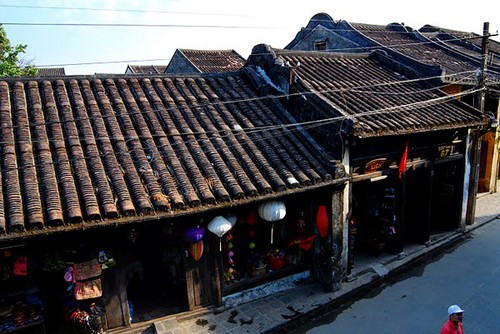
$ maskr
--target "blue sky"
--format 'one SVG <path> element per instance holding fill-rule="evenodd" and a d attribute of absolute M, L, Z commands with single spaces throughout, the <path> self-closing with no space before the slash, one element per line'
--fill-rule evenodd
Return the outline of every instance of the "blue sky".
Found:
<path fill-rule="evenodd" d="M 394 1 L 353 0 L 349 1 L 315 0 L 298 1 L 266 0 L 240 1 L 212 0 L 90 0 L 83 1 L 68 0 L 0 0 L 0 19 L 12 44 L 28 44 L 26 59 L 39 66 L 48 65 L 64 66 L 67 74 L 124 73 L 128 64 L 156 64 L 167 65 L 176 48 L 201 49 L 233 49 L 246 58 L 254 45 L 265 43 L 277 48 L 284 48 L 316 13 L 325 12 L 335 20 L 341 19 L 353 22 L 385 25 L 394 22 L 399 22 L 416 29 L 429 24 L 462 31 L 482 33 L 484 22 L 490 22 L 490 33 L 497 33 L 500 29 L 500 0 L 481 1 L 475 4 L 452 1 L 423 0 L 406 2 Z M 92 24 L 90 23 L 168 25 L 164 27 L 140 27 L 50 26 L 14 25 L 16 23 Z"/>

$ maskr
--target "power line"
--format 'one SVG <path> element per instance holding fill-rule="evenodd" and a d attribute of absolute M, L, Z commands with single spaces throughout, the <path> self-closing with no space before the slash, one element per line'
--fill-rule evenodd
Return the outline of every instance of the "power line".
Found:
<path fill-rule="evenodd" d="M 429 45 L 433 45 L 436 43 L 433 41 L 429 41 L 423 42 L 395 44 L 386 46 L 382 45 L 366 46 L 361 47 L 339 48 L 330 48 L 321 52 L 331 52 L 333 53 L 339 51 L 357 53 L 355 52 L 361 51 L 378 50 L 382 48 L 394 48 L 408 46 L 412 47 L 414 46 Z M 109 64 L 113 64 L 131 62 L 140 62 L 163 61 L 170 61 L 171 58 L 160 58 L 156 59 L 132 60 L 94 61 L 96 62 L 80 62 L 74 63 L 52 64 L 35 65 L 35 67 L 43 68 L 50 67 L 72 66 L 87 65 Z M 280 49 L 280 53 L 284 54 L 289 53 L 295 53 L 300 52 L 300 50 Z M 450 41 L 457 40 L 455 41 L 464 40 L 468 38 L 457 38 L 452 40 L 446 40 Z M 263 55 L 263 53 L 255 53 L 251 55 Z M 489 72 L 492 72 L 491 68 Z"/>
<path fill-rule="evenodd" d="M 77 11 L 75 10 L 88 11 L 118 12 L 142 13 L 163 14 L 193 15 L 214 16 L 226 16 L 245 17 L 249 17 L 249 15 L 235 14 L 211 13 L 197 12 L 190 12 L 170 11 L 162 10 L 128 9 L 99 8 L 81 7 L 74 7 L 52 6 L 43 6 L 21 5 L 0 5 L 0 7 L 9 8 L 18 8 L 41 9 L 70 10 Z"/>
<path fill-rule="evenodd" d="M 195 136 L 199 135 L 206 136 L 220 136 L 220 138 L 227 137 L 230 132 L 233 136 L 241 131 L 246 134 L 256 134 L 262 132 L 273 132 L 273 137 L 284 136 L 296 131 L 300 131 L 300 128 L 309 129 L 316 127 L 335 123 L 346 120 L 350 120 L 362 117 L 391 113 L 410 109 L 417 109 L 421 107 L 427 107 L 441 104 L 458 97 L 473 94 L 478 90 L 470 90 L 455 94 L 442 96 L 424 101 L 419 101 L 403 105 L 395 106 L 359 113 L 352 115 L 343 115 L 317 120 L 287 124 L 263 126 L 234 130 L 203 131 L 199 132 L 190 132 L 174 134 L 165 133 L 160 135 L 123 137 L 115 138 L 107 136 L 102 138 L 94 137 L 88 139 L 78 136 L 78 140 L 82 142 L 89 140 L 98 142 L 103 141 L 120 141 L 139 140 L 151 138 L 160 137 L 176 137 Z M 50 164 L 54 165 L 78 160 L 95 158 L 97 156 L 85 156 L 62 161 L 31 165 L 11 169 L 21 170 L 27 168 L 38 167 L 42 165 Z M 269 97 L 248 98 L 235 101 L 230 101 L 211 103 L 209 105 L 240 103 L 270 98 L 276 98 L 276 96 L 267 96 Z M 42 125 L 47 125 L 70 122 L 76 123 L 86 120 L 92 120 L 90 118 L 59 122 L 49 122 Z M 59 142 L 58 140 L 50 139 L 40 141 L 33 140 L 28 143 L 47 142 Z M 253 138 L 253 142 L 267 139 L 263 137 Z M 200 105 L 191 105 L 188 107 L 204 107 L 201 103 Z M 129 156 L 132 150 L 121 153 Z M 168 144 L 175 150 L 176 143 Z M 146 112 L 139 112 L 144 113 L 157 112 L 160 110 L 153 110 Z M 119 153 L 113 152 L 113 156 L 120 157 Z M 69 141 L 75 138 L 65 138 L 64 141 Z M 99 157 L 104 158 L 107 154 L 100 154 Z M 316 94 L 321 92 L 314 91 L 308 94 Z M 155 145 L 156 148 L 161 150 L 162 146 Z M 132 113 L 126 113 L 126 116 L 133 116 Z M 306 95 L 303 93 L 297 93 L 294 95 Z M 35 124 L 30 126 L 40 126 L 43 124 Z M 203 142 L 205 138 L 195 140 Z M 13 141 L 16 143 L 23 143 L 23 141 Z M 103 116 L 98 119 L 104 119 L 108 117 Z M 6 142 L 0 142 L 0 144 L 9 144 Z M 120 117 L 119 114 L 112 117 Z M 229 148 L 233 147 L 226 143 Z M 3 127 L 4 130 L 10 127 Z M 178 105 L 172 108 L 178 108 Z M 276 131 L 282 131 L 278 134 Z"/>
<path fill-rule="evenodd" d="M 253 98 L 239 99 L 235 99 L 228 101 L 210 102 L 193 105 L 191 107 L 201 107 L 222 106 L 240 103 L 264 100 L 271 98 L 277 98 L 312 95 L 317 94 L 354 92 L 370 94 L 399 95 L 403 94 L 407 95 L 410 93 L 390 92 L 377 92 L 372 90 L 368 91 L 364 89 L 388 86 L 397 86 L 428 81 L 441 78 L 441 76 L 433 76 L 435 77 L 430 77 L 392 81 L 391 82 L 375 83 L 368 85 L 361 85 L 349 87 L 332 89 L 318 90 L 307 92 L 292 93 L 288 94 L 283 93 L 270 96 L 261 96 Z M 37 123 L 30 124 L 30 127 L 49 126 L 49 125 L 71 123 L 81 121 L 99 119 L 105 119 L 109 116 L 101 116 L 97 117 L 88 117 L 81 119 L 74 119 L 66 121 L 60 121 Z M 413 90 L 411 94 L 416 94 L 429 91 L 436 91 L 448 85 L 444 84 L 441 86 L 434 86 L 419 90 Z M 458 73 L 452 75 L 448 75 L 448 77 L 452 77 L 467 74 L 471 76 L 475 75 L 475 71 L 470 71 L 466 72 Z M 152 112 L 165 111 L 171 111 L 177 108 L 177 105 L 169 108 L 163 108 L 160 110 L 152 109 Z M 8 126 L 4 125 L 1 129 L 19 129 L 18 125 Z M 127 113 L 127 115 L 146 114 L 150 111 L 138 111 L 140 112 Z M 465 80 L 462 78 L 458 80 Z"/>
<path fill-rule="evenodd" d="M 118 23 L 55 23 L 33 22 L 5 22 L 1 25 L 20 26 L 52 26 L 89 27 L 133 27 L 156 28 L 202 28 L 225 29 L 274 29 L 278 30 L 287 29 L 291 28 L 285 28 L 265 26 L 251 26 L 229 25 L 203 25 L 181 24 L 152 24 Z"/>
<path fill-rule="evenodd" d="M 37 68 L 41 68 L 58 67 L 67 66 L 88 65 L 103 64 L 124 63 L 130 63 L 160 61 L 169 61 L 172 59 L 170 58 L 159 58 L 155 59 L 133 60 L 123 60 L 107 61 L 85 62 L 73 63 L 51 64 L 36 65 Z"/>

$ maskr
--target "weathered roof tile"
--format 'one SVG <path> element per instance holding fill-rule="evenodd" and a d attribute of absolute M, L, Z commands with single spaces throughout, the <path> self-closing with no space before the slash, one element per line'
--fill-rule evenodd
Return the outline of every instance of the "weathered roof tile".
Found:
<path fill-rule="evenodd" d="M 476 110 L 435 88 L 432 88 L 422 80 L 409 80 L 393 70 L 387 63 L 381 64 L 380 59 L 383 55 L 376 52 L 369 54 L 340 54 L 328 52 L 295 51 L 274 49 L 274 53 L 285 63 L 289 63 L 297 77 L 303 92 L 313 92 L 333 107 L 341 115 L 339 121 L 344 117 L 353 123 L 352 134 L 359 137 L 367 137 L 422 132 L 482 125 L 487 124 L 487 119 Z"/>
<path fill-rule="evenodd" d="M 244 71 L 227 74 L 183 76 L 130 76 L 120 75 L 101 77 L 20 78 L 0 80 L 0 146 L 1 150 L 0 239 L 15 238 L 40 233 L 127 222 L 186 214 L 190 209 L 206 210 L 225 204 L 247 203 L 260 197 L 319 184 L 333 184 L 339 182 L 337 164 L 328 160 L 320 150 L 312 149 L 307 136 L 295 131 L 288 131 L 282 125 L 290 120 L 282 115 L 287 112 L 275 97 L 260 98 L 244 77 Z"/>

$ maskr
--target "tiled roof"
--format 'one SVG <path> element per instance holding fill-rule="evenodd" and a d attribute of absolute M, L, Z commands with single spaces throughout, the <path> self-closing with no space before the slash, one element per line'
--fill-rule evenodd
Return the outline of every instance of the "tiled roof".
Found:
<path fill-rule="evenodd" d="M 179 49 L 179 50 L 195 67 L 199 69 L 201 73 L 220 73 L 236 71 L 242 68 L 245 64 L 245 59 L 233 50 L 201 50 Z"/>
<path fill-rule="evenodd" d="M 376 50 L 382 48 L 403 63 L 410 64 L 418 71 L 428 76 L 437 76 L 436 72 L 441 72 L 443 81 L 447 83 L 455 83 L 472 86 L 477 85 L 476 71 L 482 66 L 481 38 L 469 39 L 473 34 L 454 31 L 426 25 L 418 31 L 403 24 L 393 23 L 385 26 L 361 23 L 353 23 L 342 20 L 335 21 L 328 14 L 320 13 L 312 17 L 306 28 L 301 29 L 293 41 L 288 44 L 286 49 L 306 49 L 311 46 L 300 44 L 304 40 L 312 39 L 314 35 L 328 40 L 328 51 L 337 52 L 364 52 Z M 496 54 L 490 54 L 487 77 L 490 83 L 495 85 L 500 84 L 500 43 L 490 39 L 490 50 Z M 463 37 L 476 45 L 476 49 L 471 49 L 464 44 L 455 43 L 452 47 L 451 42 L 443 43 L 443 34 L 455 34 Z M 328 30 L 328 35 L 318 27 Z"/>
<path fill-rule="evenodd" d="M 418 80 L 409 80 L 379 60 L 382 56 L 377 52 L 370 54 L 340 54 L 328 52 L 316 52 L 281 50 L 274 50 L 277 55 L 292 66 L 299 82 L 304 86 L 303 91 L 312 91 L 334 108 L 342 116 L 347 116 L 346 123 L 352 123 L 352 135 L 359 137 L 371 137 L 383 135 L 395 135 L 467 127 L 486 124 L 486 120 L 479 112 L 436 89 L 431 88 Z M 328 115 L 324 118 L 340 116 L 338 115 Z M 339 122 L 345 117 L 339 117 Z"/>
<path fill-rule="evenodd" d="M 60 67 L 62 68 L 39 68 L 39 72 L 38 75 L 41 76 L 61 76 L 65 75 L 65 71 L 64 67 Z"/>
<path fill-rule="evenodd" d="M 428 65 L 437 65 L 443 67 L 446 77 L 442 78 L 447 81 L 454 81 L 467 80 L 473 85 L 476 81 L 476 71 L 480 64 L 480 58 L 478 59 L 463 57 L 455 53 L 447 51 L 429 40 L 417 39 L 411 28 L 405 31 L 390 29 L 390 25 L 386 26 L 375 25 L 355 23 L 351 23 L 354 29 L 371 39 L 380 45 L 390 48 L 413 59 Z"/>
<path fill-rule="evenodd" d="M 442 44 L 443 46 L 477 59 L 482 59 L 482 36 L 474 33 L 465 32 L 447 29 L 427 25 L 418 30 L 419 32 L 431 39 Z M 500 43 L 490 38 L 488 41 L 488 66 L 493 65 L 500 68 Z"/>
<path fill-rule="evenodd" d="M 162 74 L 165 72 L 166 66 L 162 65 L 128 65 L 128 68 L 132 74 Z"/>
<path fill-rule="evenodd" d="M 428 65 L 437 65 L 444 69 L 444 75 L 443 80 L 446 82 L 455 82 L 459 81 L 474 86 L 477 82 L 476 72 L 481 66 L 481 54 L 480 50 L 471 50 L 459 45 L 452 45 L 438 40 L 436 36 L 430 39 L 411 28 L 407 28 L 402 25 L 394 24 L 383 26 L 367 24 L 350 23 L 355 29 L 382 46 L 387 47 L 418 61 Z M 488 80 L 500 83 L 499 67 L 495 62 L 489 65 L 495 65 L 496 69 L 488 73 Z"/>
<path fill-rule="evenodd" d="M 204 75 L 187 77 L 122 75 L 110 77 L 85 76 L 50 79 L 11 78 L 0 81 L 0 157 L 1 161 L 0 210 L 0 240 L 66 230 L 128 222 L 150 220 L 240 204 L 313 187 L 339 183 L 339 168 L 324 155 L 322 151 L 301 132 L 288 131 L 280 125 L 289 122 L 283 107 L 275 98 L 259 99 L 241 72 L 224 75 Z"/>

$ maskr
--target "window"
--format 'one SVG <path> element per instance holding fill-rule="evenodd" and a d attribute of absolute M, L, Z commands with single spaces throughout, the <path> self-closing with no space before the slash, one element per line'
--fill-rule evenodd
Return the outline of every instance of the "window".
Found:
<path fill-rule="evenodd" d="M 316 41 L 314 44 L 314 49 L 317 51 L 325 51 L 327 49 L 326 46 L 326 41 Z"/>

